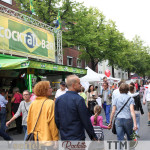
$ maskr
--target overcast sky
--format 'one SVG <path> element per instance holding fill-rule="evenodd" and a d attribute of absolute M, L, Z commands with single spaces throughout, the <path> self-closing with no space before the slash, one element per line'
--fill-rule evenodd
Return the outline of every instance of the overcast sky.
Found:
<path fill-rule="evenodd" d="M 124 33 L 125 37 L 130 40 L 136 35 L 139 35 L 141 38 L 145 43 L 145 44 L 150 46 L 150 0 L 75 0 L 79 2 L 84 2 L 84 5 L 87 7 L 91 7 L 89 6 L 96 7 L 103 13 L 107 20 L 110 19 L 114 21 L 115 21 L 119 31 Z"/>

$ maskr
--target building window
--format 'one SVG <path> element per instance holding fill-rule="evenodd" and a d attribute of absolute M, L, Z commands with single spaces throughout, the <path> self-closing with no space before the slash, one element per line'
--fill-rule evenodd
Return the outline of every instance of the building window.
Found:
<path fill-rule="evenodd" d="M 12 0 L 0 0 L 2 1 L 12 5 Z"/>
<path fill-rule="evenodd" d="M 73 57 L 67 56 L 67 64 L 68 66 L 72 66 L 73 64 Z"/>
<path fill-rule="evenodd" d="M 122 73 L 122 79 L 124 79 L 124 73 Z"/>
<path fill-rule="evenodd" d="M 77 67 L 81 68 L 82 67 L 82 63 L 80 59 L 77 58 Z"/>
<path fill-rule="evenodd" d="M 119 71 L 118 76 L 118 78 L 121 78 L 121 75 Z"/>

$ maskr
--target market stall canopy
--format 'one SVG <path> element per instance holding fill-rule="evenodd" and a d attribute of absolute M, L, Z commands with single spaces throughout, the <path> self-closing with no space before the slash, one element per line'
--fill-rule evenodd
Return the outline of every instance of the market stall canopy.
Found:
<path fill-rule="evenodd" d="M 60 65 L 48 62 L 44 62 L 29 60 L 26 58 L 24 58 L 12 56 L 0 54 L 0 70 L 15 69 L 31 68 L 36 69 L 50 70 L 54 71 L 58 71 L 69 72 L 77 74 L 83 74 L 83 75 L 87 73 L 87 70 L 86 69 L 76 68 L 68 66 Z"/>
<path fill-rule="evenodd" d="M 91 69 L 88 67 L 86 67 L 87 71 L 87 75 L 85 75 L 85 76 L 80 78 L 80 81 L 83 82 L 92 82 L 99 81 L 103 79 L 104 76 L 105 78 L 105 75 L 103 74 L 99 74 L 95 72 Z"/>
<path fill-rule="evenodd" d="M 122 80 L 119 78 L 108 77 L 108 79 L 112 80 L 114 82 L 118 82 Z"/>
<path fill-rule="evenodd" d="M 143 77 L 137 76 L 139 75 L 135 73 L 135 74 L 131 76 L 131 79 L 141 79 Z"/>

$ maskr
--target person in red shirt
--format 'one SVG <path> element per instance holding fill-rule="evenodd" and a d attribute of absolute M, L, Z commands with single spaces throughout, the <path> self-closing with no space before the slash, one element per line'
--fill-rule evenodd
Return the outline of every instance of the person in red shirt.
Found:
<path fill-rule="evenodd" d="M 138 80 L 136 80 L 135 85 L 136 91 L 137 93 L 139 89 L 138 86 Z"/>
<path fill-rule="evenodd" d="M 14 93 L 12 100 L 11 98 L 12 108 L 12 115 L 14 115 L 17 111 L 19 107 L 20 103 L 22 100 L 23 99 L 22 94 L 20 94 L 18 86 L 17 88 L 16 86 L 13 90 L 13 95 Z M 22 132 L 22 116 L 19 116 L 15 121 L 16 123 L 17 133 L 21 134 Z"/>

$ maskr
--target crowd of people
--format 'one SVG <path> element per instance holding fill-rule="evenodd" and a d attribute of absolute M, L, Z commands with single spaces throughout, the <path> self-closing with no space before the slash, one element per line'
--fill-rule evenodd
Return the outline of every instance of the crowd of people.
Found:
<path fill-rule="evenodd" d="M 123 81 L 121 81 L 117 84 L 110 85 L 110 84 L 105 77 L 103 80 L 102 88 L 98 95 L 98 87 L 95 88 L 94 85 L 90 85 L 88 90 L 86 93 L 84 87 L 81 86 L 79 77 L 75 75 L 71 75 L 66 78 L 66 82 L 60 82 L 60 89 L 57 90 L 54 100 L 52 100 L 48 97 L 52 94 L 52 88 L 49 81 L 40 81 L 33 87 L 33 91 L 32 95 L 28 90 L 23 91 L 23 96 L 19 91 L 17 87 L 13 89 L 13 96 L 11 100 L 12 106 L 12 118 L 6 122 L 6 106 L 8 102 L 8 93 L 1 89 L 0 96 L 0 118 L 1 122 L 0 135 L 6 140 L 12 140 L 12 138 L 5 132 L 7 127 L 15 120 L 16 122 L 17 133 L 20 134 L 23 128 L 25 134 L 24 141 L 30 133 L 34 132 L 34 139 L 39 141 L 43 141 L 43 145 L 44 144 L 49 147 L 52 146 L 57 147 L 57 142 L 52 142 L 50 141 L 67 140 L 76 140 L 80 141 L 85 140 L 85 129 L 90 139 L 96 141 L 100 140 L 100 141 L 104 140 L 103 129 L 111 129 L 113 125 L 113 121 L 115 118 L 115 123 L 117 135 L 117 140 L 124 140 L 126 134 L 128 140 L 132 140 L 131 136 L 134 130 L 138 136 L 139 135 L 140 123 L 140 114 L 143 115 L 144 113 L 142 106 L 141 100 L 143 101 L 143 105 L 147 103 L 148 113 L 148 124 L 150 127 L 150 84 L 144 87 L 142 83 L 139 87 L 138 82 L 134 83 L 127 84 Z M 99 96 L 101 99 L 102 106 L 98 106 L 97 99 Z M 104 110 L 105 116 L 106 121 L 104 122 L 101 113 L 102 109 Z"/>

